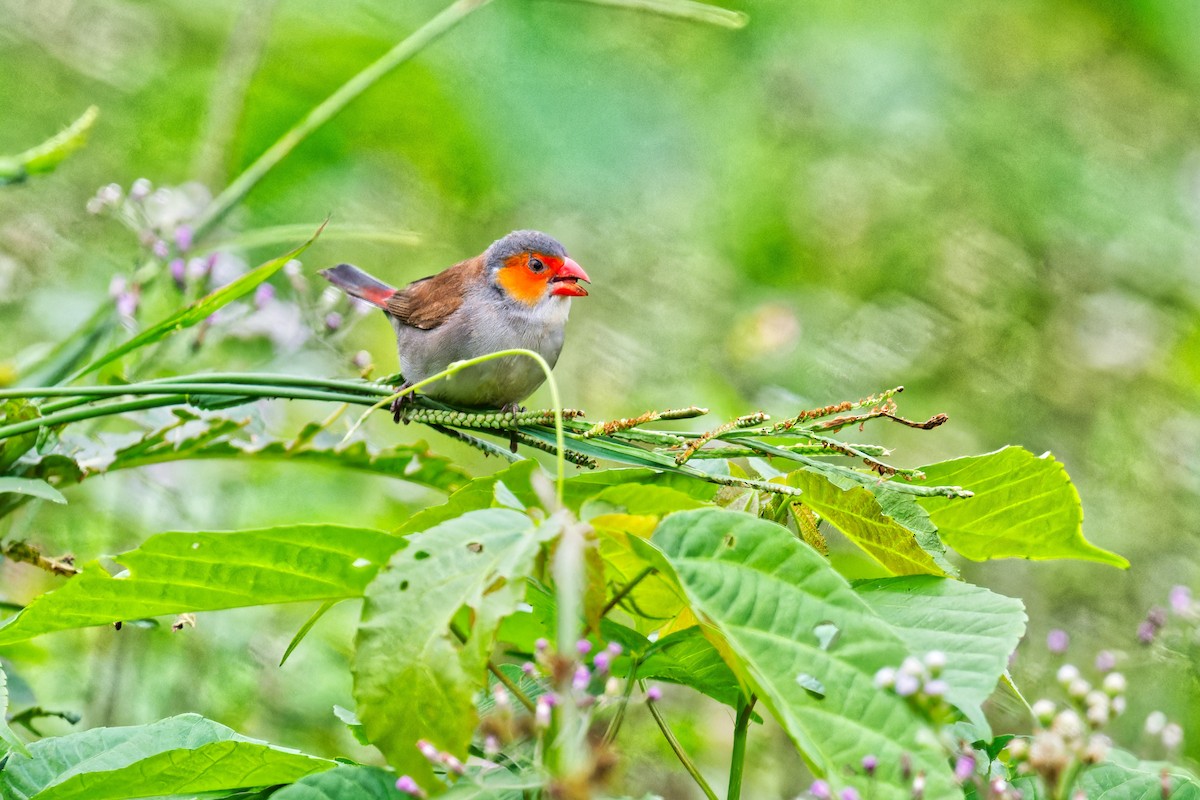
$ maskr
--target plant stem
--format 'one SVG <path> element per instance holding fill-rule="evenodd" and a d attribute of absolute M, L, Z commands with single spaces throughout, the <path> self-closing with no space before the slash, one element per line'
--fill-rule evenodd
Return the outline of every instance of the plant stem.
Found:
<path fill-rule="evenodd" d="M 620 704 L 604 735 L 603 741 L 607 746 L 614 741 L 621 727 L 628 708 L 633 689 L 636 683 L 636 673 L 638 665 L 638 660 L 636 656 L 631 656 L 629 672 L 626 677 L 625 688 Z"/>
<path fill-rule="evenodd" d="M 652 567 L 646 567 L 633 578 L 606 603 L 601 612 L 601 616 L 604 616 L 615 607 L 643 580 L 656 570 Z"/>
<path fill-rule="evenodd" d="M 709 800 L 719 800 L 716 794 L 687 754 L 671 730 L 661 712 L 654 701 L 647 699 L 646 705 L 667 742 L 683 766 Z M 639 681 L 644 691 L 644 682 Z"/>
<path fill-rule="evenodd" d="M 494 661 L 489 658 L 487 664 L 488 669 L 506 689 L 512 693 L 531 714 L 535 711 L 535 705 L 526 694 L 498 668 Z M 452 621 L 449 626 L 452 633 L 462 644 L 467 644 L 468 636 Z"/>
<path fill-rule="evenodd" d="M 457 0 L 374 62 L 343 84 L 275 142 L 217 196 L 199 217 L 194 226 L 197 238 L 206 233 L 246 196 L 259 181 L 307 137 L 347 107 L 350 103 L 394 69 L 407 61 L 474 11 L 486 4 L 491 0 Z"/>
<path fill-rule="evenodd" d="M 188 399 L 183 395 L 169 395 L 162 397 L 156 397 L 87 407 L 76 410 L 64 411 L 27 421 L 0 426 L 0 440 L 37 429 L 104 416 L 185 403 Z"/>
<path fill-rule="evenodd" d="M 753 708 L 757 699 L 752 694 L 748 701 L 740 697 L 735 724 L 727 800 L 740 800 L 748 731 Z"/>

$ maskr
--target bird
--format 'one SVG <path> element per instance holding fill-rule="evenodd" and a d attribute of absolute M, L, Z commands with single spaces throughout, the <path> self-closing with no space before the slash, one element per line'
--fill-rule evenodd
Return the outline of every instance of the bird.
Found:
<path fill-rule="evenodd" d="M 553 368 L 562 350 L 571 299 L 589 295 L 579 281 L 590 283 L 589 275 L 568 254 L 561 243 L 549 235 L 535 230 L 516 230 L 493 242 L 480 254 L 398 289 L 345 262 L 319 273 L 345 293 L 382 309 L 395 330 L 404 390 L 446 369 L 450 364 L 506 349 L 529 349 L 539 354 Z M 521 356 L 508 356 L 475 365 L 422 389 L 431 398 L 459 408 L 514 410 L 544 382 L 545 374 L 535 360 Z M 404 404 L 413 400 L 410 392 L 392 405 L 397 422 L 402 420 Z"/>

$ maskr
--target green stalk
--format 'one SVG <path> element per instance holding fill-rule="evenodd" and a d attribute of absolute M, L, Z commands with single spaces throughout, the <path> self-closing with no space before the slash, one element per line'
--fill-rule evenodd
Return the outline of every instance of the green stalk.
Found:
<path fill-rule="evenodd" d="M 394 69 L 407 61 L 474 11 L 487 4 L 491 0 L 457 0 L 336 90 L 275 142 L 217 196 L 197 219 L 194 227 L 197 238 L 201 237 L 230 212 L 266 174 L 290 154 L 293 149 L 319 128 L 347 107 L 350 103 Z"/>
<path fill-rule="evenodd" d="M 87 407 L 76 410 L 68 410 L 34 419 L 8 425 L 0 426 L 0 440 L 44 427 L 48 427 L 105 416 L 152 408 L 175 405 L 185 403 L 187 399 L 185 395 L 169 395 L 162 397 L 156 397 Z"/>
<path fill-rule="evenodd" d="M 154 386 L 142 385 L 132 392 L 129 387 L 90 387 L 87 391 L 99 396 L 149 395 L 147 400 L 106 403 L 78 408 L 73 403 L 71 408 L 56 410 L 41 417 L 0 427 L 0 440 L 41 428 L 150 408 L 184 404 L 189 403 L 189 395 L 180 393 L 241 397 L 255 397 L 273 399 L 298 399 L 369 405 L 373 398 L 360 395 L 297 388 L 210 384 L 180 384 Z M 6 396 L 41 396 L 46 393 L 56 396 L 63 394 L 79 395 L 79 391 L 63 392 L 58 386 L 52 390 L 47 387 L 32 392 L 25 390 L 5 390 L 24 394 L 10 394 Z"/>
<path fill-rule="evenodd" d="M 739 697 L 738 709 L 735 724 L 727 800 L 740 800 L 742 780 L 744 767 L 748 729 L 756 698 L 752 695 L 748 701 Z"/>

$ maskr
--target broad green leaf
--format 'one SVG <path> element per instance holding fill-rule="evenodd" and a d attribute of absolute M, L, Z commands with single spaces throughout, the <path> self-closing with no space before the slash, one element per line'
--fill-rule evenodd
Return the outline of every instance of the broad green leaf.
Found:
<path fill-rule="evenodd" d="M 975 494 L 965 499 L 926 497 L 919 500 L 928 511 L 944 542 L 967 558 L 978 561 L 996 558 L 1019 557 L 1037 560 L 1067 558 L 1095 561 L 1123 568 L 1130 566 L 1125 558 L 1088 543 L 1082 533 L 1082 510 L 1079 497 L 1063 466 L 1048 454 L 1038 457 L 1020 447 L 1009 446 L 991 453 L 941 462 L 921 468 L 930 483 L 961 485 Z"/>
<path fill-rule="evenodd" d="M 46 141 L 15 156 L 0 156 L 0 185 L 22 181 L 32 175 L 52 172 L 65 158 L 83 146 L 99 113 L 97 106 L 89 106 L 82 115 L 62 131 Z"/>
<path fill-rule="evenodd" d="M 675 513 L 665 518 L 650 541 L 665 554 L 663 568 L 673 573 L 697 614 L 718 629 L 741 664 L 755 694 L 776 717 L 814 768 L 836 787 L 850 785 L 878 800 L 910 800 L 911 788 L 901 776 L 902 757 L 907 753 L 914 770 L 926 772 L 928 797 L 951 797 L 958 790 L 938 746 L 930 743 L 927 724 L 904 699 L 874 687 L 874 675 L 881 667 L 898 665 L 909 653 L 901 640 L 824 559 L 779 525 L 735 512 L 707 509 Z M 865 755 L 876 755 L 880 765 L 873 781 L 855 771 Z M 826 633 L 830 624 L 838 630 L 831 644 Z M 805 688 L 818 685 L 820 694 Z"/>
<path fill-rule="evenodd" d="M 330 525 L 290 525 L 272 528 L 226 532 L 168 532 L 149 537 L 141 547 L 116 557 L 115 561 L 128 568 L 128 575 L 113 578 L 97 561 L 84 565 L 82 572 L 54 591 L 41 595 L 0 628 L 0 645 L 6 645 L 46 633 L 159 615 L 269 604 L 360 597 L 382 563 L 405 542 L 390 534 L 376 530 Z"/>
<path fill-rule="evenodd" d="M 340 765 L 332 769 L 306 776 L 271 795 L 274 800 L 410 800 L 411 796 L 398 790 L 396 786 L 397 775 L 379 767 L 354 765 Z"/>
<path fill-rule="evenodd" d="M 945 575 L 944 551 L 936 536 L 926 531 L 917 531 L 906 527 L 893 517 L 885 515 L 877 498 L 864 487 L 858 486 L 842 490 L 821 475 L 805 470 L 798 470 L 787 475 L 787 484 L 804 491 L 799 500 L 835 527 L 890 572 L 899 575 L 922 574 Z"/>
<path fill-rule="evenodd" d="M 400 535 L 424 530 L 472 511 L 490 508 L 500 505 L 497 499 L 497 484 L 503 484 L 505 491 L 526 505 L 537 505 L 537 499 L 530 482 L 530 475 L 541 466 L 531 459 L 518 462 L 493 474 L 471 480 L 452 494 L 445 503 L 424 509 L 411 517 L 395 532 Z"/>
<path fill-rule="evenodd" d="M 34 478 L 0 476 L 0 494 L 7 493 L 15 493 L 39 498 L 62 504 L 67 502 L 61 493 L 45 481 Z"/>
<path fill-rule="evenodd" d="M 932 576 L 915 576 L 868 581 L 854 587 L 860 596 L 898 634 L 914 655 L 923 656 L 932 651 L 940 651 L 946 655 L 946 666 L 941 676 L 948 684 L 947 701 L 959 708 L 980 731 L 980 736 L 991 736 L 981 708 L 1007 669 L 1009 657 L 1024 634 L 1026 618 L 1022 602 L 966 583 Z"/>
<path fill-rule="evenodd" d="M 367 588 L 353 664 L 356 708 L 368 735 L 398 772 L 411 775 L 424 785 L 433 779 L 430 766 L 414 746 L 421 737 L 464 759 L 477 721 L 472 695 L 486 686 L 486 665 L 500 622 L 524 600 L 526 576 L 534 567 L 542 542 L 558 530 L 553 519 L 535 529 L 527 515 L 500 508 L 473 511 L 409 536 L 407 548 L 397 553 Z M 459 631 L 468 640 L 464 645 L 450 629 L 452 621 L 470 616 L 471 628 Z"/>
<path fill-rule="evenodd" d="M 1130 753 L 1114 749 L 1106 762 L 1088 767 L 1081 773 L 1075 784 L 1076 790 L 1082 791 L 1089 800 L 1200 800 L 1200 785 L 1195 776 L 1181 767 L 1161 762 L 1140 762 Z"/>
<path fill-rule="evenodd" d="M 669 634 L 654 642 L 637 665 L 637 678 L 659 680 L 688 686 L 728 706 L 736 708 L 743 693 L 737 678 L 714 645 L 706 639 L 698 625 Z M 628 661 L 622 660 L 613 666 L 613 673 L 619 677 L 628 674 Z"/>
<path fill-rule="evenodd" d="M 0 752 L 12 750 L 28 757 L 30 755 L 22 739 L 12 730 L 7 721 L 7 717 L 9 700 L 7 684 L 7 676 L 1 664 L 0 667 Z"/>
<path fill-rule="evenodd" d="M 335 762 L 272 746 L 243 736 L 226 727 L 195 714 L 185 714 L 142 726 L 103 728 L 41 740 L 30 745 L 30 758 L 12 753 L 0 777 L 0 796 L 8 800 L 123 800 L 131 798 L 229 790 L 285 784 L 333 767 Z"/>
<path fill-rule="evenodd" d="M 673 488 L 651 484 L 627 483 L 606 488 L 584 502 L 581 508 L 581 518 L 586 520 L 605 514 L 650 515 L 660 517 L 672 512 L 703 507 L 706 503 L 690 495 Z"/>
<path fill-rule="evenodd" d="M 172 334 L 201 322 L 229 303 L 251 292 L 286 264 L 300 255 L 314 242 L 321 232 L 322 225 L 307 242 L 292 250 L 253 269 L 149 328 L 95 360 L 72 375 L 68 382 L 73 381 L 140 348 L 164 339 Z"/>

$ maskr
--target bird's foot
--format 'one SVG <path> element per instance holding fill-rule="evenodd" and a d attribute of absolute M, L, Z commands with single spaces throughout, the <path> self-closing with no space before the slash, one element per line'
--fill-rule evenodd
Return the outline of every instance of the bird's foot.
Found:
<path fill-rule="evenodd" d="M 499 411 L 500 414 L 509 413 L 522 413 L 527 409 L 515 402 L 505 403 Z M 518 434 L 515 429 L 510 432 L 510 440 L 509 447 L 511 453 L 518 453 Z"/>
<path fill-rule="evenodd" d="M 407 425 L 409 421 L 406 417 L 405 410 L 416 403 L 415 393 L 411 392 L 407 392 L 394 399 L 390 407 L 395 423 L 403 423 Z M 412 386 L 411 382 L 406 382 L 396 389 L 398 391 L 404 391 Z"/>

